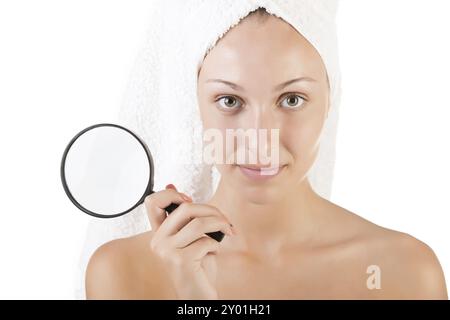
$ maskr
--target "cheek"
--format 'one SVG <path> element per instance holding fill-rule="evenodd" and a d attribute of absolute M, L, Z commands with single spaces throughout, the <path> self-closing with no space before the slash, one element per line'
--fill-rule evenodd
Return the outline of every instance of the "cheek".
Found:
<path fill-rule="evenodd" d="M 227 128 L 232 128 L 236 125 L 230 117 L 226 117 L 220 114 L 212 103 L 205 99 L 199 101 L 199 109 L 201 118 L 204 128 L 212 128 L 221 130 L 225 130 Z"/>
<path fill-rule="evenodd" d="M 220 135 L 215 135 L 214 138 L 215 149 L 217 150 L 221 149 L 222 158 L 218 163 L 226 163 L 226 159 L 231 158 L 233 155 L 236 148 L 227 148 L 226 137 L 226 129 L 237 129 L 242 127 L 235 117 L 229 116 L 225 116 L 221 114 L 217 111 L 213 105 L 205 103 L 206 104 L 200 105 L 200 111 L 204 130 L 214 129 L 214 132 L 220 132 Z M 227 170 L 227 166 L 219 168 L 218 166 L 219 171 L 223 170 Z M 232 139 L 230 142 L 232 141 L 235 147 L 237 142 L 236 139 Z"/>
<path fill-rule="evenodd" d="M 294 166 L 300 166 L 304 168 L 309 167 L 313 163 L 318 150 L 322 130 L 324 122 L 324 117 L 318 114 L 302 118 L 295 121 L 291 121 L 283 126 L 282 135 L 281 137 L 283 145 L 291 155 L 293 158 Z"/>

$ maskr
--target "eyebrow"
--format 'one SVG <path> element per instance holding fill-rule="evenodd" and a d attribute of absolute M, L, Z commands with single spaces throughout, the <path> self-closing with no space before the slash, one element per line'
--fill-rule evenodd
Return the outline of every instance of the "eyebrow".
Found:
<path fill-rule="evenodd" d="M 289 80 L 278 85 L 274 87 L 274 91 L 278 91 L 293 83 L 303 81 L 316 82 L 316 80 L 312 78 L 304 76 L 305 77 L 300 77 Z M 243 87 L 232 82 L 221 79 L 209 79 L 204 82 L 206 83 L 214 82 L 217 83 L 222 83 L 229 86 L 235 90 L 240 91 L 244 91 Z"/>

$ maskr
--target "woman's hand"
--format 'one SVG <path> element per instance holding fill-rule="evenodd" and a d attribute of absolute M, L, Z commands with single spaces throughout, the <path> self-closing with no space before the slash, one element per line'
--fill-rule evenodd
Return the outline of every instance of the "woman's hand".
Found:
<path fill-rule="evenodd" d="M 219 231 L 232 236 L 234 232 L 228 219 L 215 207 L 204 204 L 193 204 L 191 198 L 177 191 L 173 185 L 167 185 L 166 189 L 152 194 L 146 197 L 145 204 L 153 233 L 150 243 L 151 250 L 163 261 L 167 268 L 179 299 L 217 299 L 216 280 L 216 273 L 217 269 L 215 255 L 221 243 L 204 234 L 210 232 Z M 173 203 L 180 203 L 179 207 L 166 217 L 165 207 Z"/>

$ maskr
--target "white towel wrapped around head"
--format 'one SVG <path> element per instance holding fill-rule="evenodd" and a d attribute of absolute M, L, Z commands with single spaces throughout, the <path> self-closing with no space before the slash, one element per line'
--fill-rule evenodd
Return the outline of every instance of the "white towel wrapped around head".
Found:
<path fill-rule="evenodd" d="M 196 203 L 208 200 L 215 191 L 220 175 L 214 167 L 197 160 L 202 151 L 202 138 L 194 134 L 201 131 L 202 126 L 197 98 L 197 74 L 205 55 L 225 33 L 251 12 L 261 7 L 290 24 L 313 45 L 322 58 L 327 71 L 330 87 L 330 111 L 323 130 L 318 156 L 308 175 L 313 189 L 324 198 L 330 198 L 335 156 L 335 146 L 340 94 L 340 74 L 335 20 L 338 4 L 337 0 L 155 0 L 154 4 L 144 45 L 138 56 L 132 72 L 120 112 L 118 123 L 134 131 L 146 142 L 152 154 L 155 166 L 154 179 L 154 191 L 162 190 L 169 183 L 173 183 L 177 189 L 190 195 Z M 112 219 L 94 219 L 89 226 L 84 250 L 82 255 L 77 286 L 77 297 L 84 298 L 84 272 L 90 256 L 98 246 L 114 238 L 127 237 L 150 229 L 143 204 L 124 216 Z"/>

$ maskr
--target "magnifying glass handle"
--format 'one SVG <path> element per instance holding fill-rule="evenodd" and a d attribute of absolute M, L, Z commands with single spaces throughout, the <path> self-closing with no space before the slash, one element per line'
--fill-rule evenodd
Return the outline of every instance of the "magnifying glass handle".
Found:
<path fill-rule="evenodd" d="M 214 232 L 206 233 L 208 236 L 219 242 L 221 242 L 224 237 L 224 233 L 220 231 L 218 231 Z M 179 205 L 175 203 L 172 203 L 164 209 L 166 210 L 168 214 L 172 213 Z"/>

